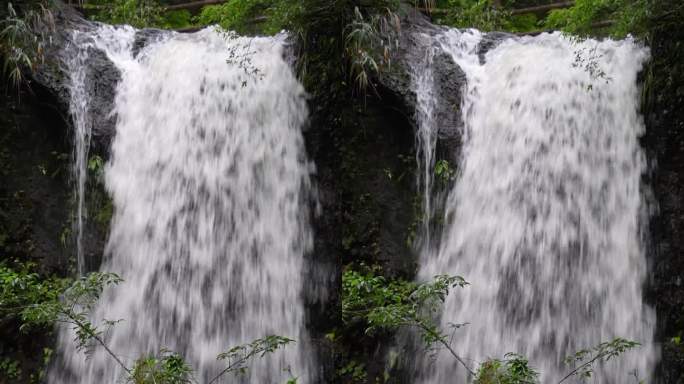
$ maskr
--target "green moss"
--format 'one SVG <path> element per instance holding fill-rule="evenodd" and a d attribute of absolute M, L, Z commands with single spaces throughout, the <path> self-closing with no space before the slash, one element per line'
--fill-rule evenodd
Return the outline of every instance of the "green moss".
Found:
<path fill-rule="evenodd" d="M 21 375 L 22 371 L 20 367 L 20 362 L 11 358 L 6 357 L 2 357 L 0 360 L 0 378 L 4 378 L 5 380 L 12 381 L 18 379 Z"/>
<path fill-rule="evenodd" d="M 104 230 L 108 230 L 111 220 L 113 213 L 113 203 L 110 198 L 106 198 L 100 208 L 97 212 L 95 216 L 95 220 L 100 227 Z"/>

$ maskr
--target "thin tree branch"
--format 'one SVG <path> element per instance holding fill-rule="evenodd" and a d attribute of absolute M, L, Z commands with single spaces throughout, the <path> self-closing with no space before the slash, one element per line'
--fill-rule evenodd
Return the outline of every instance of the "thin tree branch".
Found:
<path fill-rule="evenodd" d="M 208 384 L 212 384 L 222 376 L 229 372 L 231 370 L 243 363 L 246 362 L 249 357 L 249 354 L 230 364 L 209 381 Z"/>
<path fill-rule="evenodd" d="M 574 375 L 578 372 L 583 368 L 589 366 L 594 362 L 598 360 L 607 354 L 607 353 L 604 352 L 595 356 L 594 358 L 576 368 L 569 373 L 558 382 L 558 384 L 562 383 Z"/>
<path fill-rule="evenodd" d="M 132 372 L 120 359 L 106 344 L 102 339 L 83 323 L 74 316 L 73 313 L 63 313 L 70 321 L 79 328 L 87 333 L 89 337 L 97 341 L 114 360 L 131 376 Z"/>
<path fill-rule="evenodd" d="M 468 372 L 470 375 L 475 376 L 476 374 L 467 364 L 453 349 L 449 344 L 442 336 L 426 325 L 418 319 L 409 319 L 410 323 L 411 322 L 430 335 L 440 342 L 451 354 Z"/>

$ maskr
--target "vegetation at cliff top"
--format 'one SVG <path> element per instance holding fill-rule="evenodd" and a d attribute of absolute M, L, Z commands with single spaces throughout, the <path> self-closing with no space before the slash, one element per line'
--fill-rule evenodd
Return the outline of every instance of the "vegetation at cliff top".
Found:
<path fill-rule="evenodd" d="M 515 0 L 413 0 L 408 2 L 427 10 L 438 9 L 447 13 L 436 13 L 432 16 L 437 23 L 463 28 L 477 28 L 484 31 L 500 30 L 511 32 L 525 32 L 541 30 L 558 29 L 574 34 L 589 35 L 593 34 L 623 37 L 628 34 L 642 36 L 646 31 L 649 14 L 647 0 L 577 0 L 571 8 L 553 10 L 547 15 L 537 13 L 514 15 L 510 12 L 521 5 Z M 259 31 L 269 34 L 277 33 L 283 29 L 293 29 L 303 14 L 320 5 L 310 0 L 294 1 L 284 0 L 231 0 L 221 4 L 204 6 L 196 17 L 186 11 L 165 11 L 162 5 L 155 0 L 116 0 L 112 1 L 88 0 L 86 6 L 95 6 L 99 9 L 94 19 L 115 24 L 125 23 L 140 27 L 147 26 L 166 28 L 177 28 L 218 24 L 227 29 L 241 31 Z M 337 0 L 331 3 L 344 3 L 350 10 L 355 7 L 366 8 L 386 9 L 395 12 L 399 8 L 400 0 L 362 2 Z"/>
<path fill-rule="evenodd" d="M 390 58 L 396 34 L 400 32 L 400 0 L 361 1 L 357 0 L 302 0 L 294 2 L 287 0 L 231 0 L 222 4 L 205 6 L 195 17 L 186 10 L 167 11 L 157 0 L 89 0 L 84 2 L 84 8 L 96 12 L 91 16 L 96 20 L 114 24 L 128 24 L 139 27 L 178 28 L 216 24 L 228 29 L 243 32 L 274 34 L 286 28 L 299 38 L 301 51 L 300 68 L 304 78 L 312 62 L 345 63 L 342 75 L 352 90 L 360 90 L 362 95 L 373 84 L 372 79 L 375 74 L 391 66 Z M 606 34 L 621 38 L 630 33 L 644 38 L 650 20 L 658 15 L 650 15 L 647 0 L 579 0 L 570 8 L 551 11 L 547 18 L 539 19 L 533 14 L 513 16 L 510 11 L 516 5 L 515 0 L 504 1 L 484 0 L 445 0 L 431 1 L 413 0 L 414 6 L 446 10 L 446 14 L 434 14 L 433 19 L 438 23 L 464 28 L 473 27 L 486 31 L 493 30 L 520 32 L 535 30 L 558 29 L 577 35 Z M 11 2 L 1 14 L 0 50 L 4 63 L 4 72 L 18 85 L 26 73 L 42 60 L 42 54 L 49 29 L 43 26 L 51 25 L 50 0 L 36 1 L 20 0 L 22 11 L 17 13 Z M 598 22 L 606 22 L 606 26 L 597 27 Z"/>
<path fill-rule="evenodd" d="M 475 28 L 485 31 L 498 30 L 512 32 L 524 32 L 550 30 L 560 30 L 577 35 L 595 35 L 602 36 L 609 35 L 620 39 L 628 34 L 642 37 L 646 34 L 649 15 L 648 10 L 648 4 L 646 0 L 577 0 L 573 6 L 565 9 L 552 9 L 546 16 L 542 13 L 533 13 L 513 15 L 511 11 L 521 7 L 515 0 L 504 1 L 482 0 L 439 0 L 436 6 L 447 11 L 445 15 L 435 15 L 436 21 L 444 24 L 462 28 Z M 546 4 L 541 2 L 532 2 L 532 4 Z M 531 5 L 526 1 L 525 6 Z"/>

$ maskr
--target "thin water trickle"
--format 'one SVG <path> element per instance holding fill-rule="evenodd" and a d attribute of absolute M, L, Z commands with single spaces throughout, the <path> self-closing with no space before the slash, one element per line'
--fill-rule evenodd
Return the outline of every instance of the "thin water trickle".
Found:
<path fill-rule="evenodd" d="M 272 334 L 294 338 L 297 343 L 251 365 L 245 381 L 253 383 L 284 382 L 294 374 L 301 384 L 314 381 L 315 366 L 304 326 L 302 287 L 303 256 L 313 247 L 309 219 L 310 176 L 313 169 L 306 156 L 301 128 L 308 116 L 304 91 L 284 57 L 283 39 L 231 37 L 210 28 L 190 35 L 170 34 L 132 56 L 134 29 L 103 26 L 90 36 L 92 43 L 105 52 L 122 73 L 115 100 L 116 132 L 105 174 L 106 187 L 113 199 L 114 213 L 102 271 L 119 273 L 125 282 L 106 291 L 93 313 L 92 321 L 123 320 L 105 335 L 109 347 L 130 365 L 135 358 L 165 348 L 182 354 L 196 371 L 195 378 L 206 383 L 224 366 L 215 357 L 230 347 Z M 50 383 L 114 383 L 122 376 L 122 369 L 100 348 L 88 358 L 75 348 L 72 331 L 62 330 L 59 339 L 60 363 L 52 367 Z M 76 92 L 72 103 L 84 102 Z"/>
<path fill-rule="evenodd" d="M 435 157 L 435 150 L 438 128 L 435 116 L 436 99 L 434 92 L 436 86 L 434 82 L 433 63 L 435 48 L 429 43 L 423 61 L 414 64 L 411 69 L 411 76 L 412 88 L 416 95 L 416 118 L 417 122 L 416 145 L 416 154 L 419 170 L 416 174 L 416 182 L 419 190 L 423 197 L 422 202 L 423 219 L 420 233 L 418 237 L 420 244 L 417 249 L 428 250 L 432 245 L 429 219 L 434 214 L 432 201 L 433 193 Z M 432 40 L 428 35 L 422 35 L 423 39 Z"/>
<path fill-rule="evenodd" d="M 87 174 L 87 161 L 90 145 L 90 141 L 92 129 L 88 111 L 88 101 L 85 83 L 85 64 L 88 58 L 88 46 L 74 48 L 75 52 L 66 63 L 70 74 L 70 93 L 71 97 L 70 110 L 72 121 L 74 142 L 73 147 L 72 176 L 75 186 L 74 190 L 76 203 L 75 216 L 73 227 L 75 240 L 76 262 L 77 272 L 80 277 L 84 273 L 83 236 L 83 231 L 85 216 L 85 189 Z M 74 32 L 73 41 L 78 41 L 80 36 L 79 32 Z"/>
<path fill-rule="evenodd" d="M 646 220 L 641 178 L 647 164 L 638 140 L 645 128 L 638 112 L 639 92 L 636 78 L 649 52 L 631 40 L 575 41 L 558 33 L 506 40 L 487 53 L 483 64 L 478 57 L 479 32 L 450 30 L 435 39 L 466 73 L 468 83 L 462 107 L 465 128 L 457 181 L 449 196 L 445 216 L 447 220 L 440 245 L 423 253 L 419 275 L 422 280 L 438 274 L 462 275 L 473 285 L 455 291 L 447 298 L 441 320 L 444 327 L 451 323 L 469 323 L 454 334 L 453 348 L 475 366 L 488 358 L 501 358 L 508 352 L 523 354 L 540 373 L 542 383 L 556 382 L 569 370 L 561 363 L 567 354 L 619 336 L 643 343 L 639 350 L 597 368 L 594 381 L 604 383 L 623 383 L 635 379 L 629 375 L 636 370 L 642 379 L 650 379 L 658 354 L 653 342 L 655 312 L 644 302 L 642 287 L 647 273 L 642 237 Z M 445 353 L 439 353 L 436 363 L 421 370 L 419 383 L 468 382 L 465 372 Z"/>

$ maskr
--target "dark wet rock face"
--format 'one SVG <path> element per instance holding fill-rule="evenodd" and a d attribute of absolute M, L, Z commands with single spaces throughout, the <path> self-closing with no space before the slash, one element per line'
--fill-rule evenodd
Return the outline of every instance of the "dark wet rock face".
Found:
<path fill-rule="evenodd" d="M 70 215 L 69 153 L 67 117 L 54 107 L 55 102 L 50 93 L 33 83 L 29 92 L 22 90 L 20 95 L 15 94 L 15 88 L 0 81 L 0 87 L 9 91 L 0 93 L 0 188 L 0 261 L 9 265 L 29 262 L 35 264 L 38 272 L 47 275 L 65 276 L 70 274 L 69 232 L 71 228 Z M 30 373 L 41 370 L 43 358 L 43 348 L 51 347 L 53 337 L 52 330 L 30 329 L 25 332 L 18 332 L 19 322 L 11 317 L 1 317 L 0 322 L 0 358 L 18 362 L 22 371 L 17 378 L 6 380 L 0 373 L 0 383 L 30 383 Z"/>
<path fill-rule="evenodd" d="M 53 28 L 52 39 L 45 52 L 45 64 L 38 67 L 33 74 L 33 79 L 54 94 L 57 98 L 59 107 L 65 111 L 69 111 L 71 79 L 72 74 L 68 67 L 68 63 L 78 56 L 87 57 L 89 66 L 85 67 L 84 82 L 89 100 L 88 109 L 88 114 L 92 128 L 92 143 L 95 153 L 106 154 L 110 143 L 115 131 L 115 117 L 112 113 L 116 87 L 120 79 L 120 74 L 118 70 L 102 51 L 89 44 L 86 35 L 78 33 L 94 30 L 95 24 L 86 20 L 69 6 L 57 5 L 53 11 L 55 26 L 45 28 Z"/>
<path fill-rule="evenodd" d="M 50 36 L 51 42 L 45 46 L 43 64 L 38 66 L 32 74 L 33 79 L 55 94 L 61 107 L 68 107 L 70 97 L 69 90 L 69 74 L 64 64 L 65 60 L 68 56 L 66 50 L 68 46 L 73 46 L 74 31 L 86 31 L 94 29 L 94 25 L 90 22 L 82 18 L 72 7 L 59 3 L 52 10 L 52 14 L 54 19 L 54 23 L 50 25 L 47 23 L 42 26 L 44 34 Z"/>
<path fill-rule="evenodd" d="M 463 121 L 460 109 L 466 78 L 465 74 L 448 53 L 444 52 L 434 37 L 446 30 L 442 27 L 432 24 L 427 16 L 417 11 L 414 7 L 407 6 L 400 9 L 401 27 L 398 37 L 399 43 L 396 49 L 391 50 L 391 64 L 388 70 L 383 71 L 378 77 L 380 85 L 403 100 L 405 110 L 415 114 L 417 100 L 415 86 L 412 80 L 412 76 L 420 75 L 419 71 L 429 70 L 433 72 L 437 101 L 435 108 L 435 121 L 439 121 L 439 139 L 443 142 L 437 145 L 446 144 L 457 152 L 460 141 L 460 135 L 463 125 Z M 484 63 L 486 53 L 495 48 L 503 41 L 514 36 L 508 33 L 492 32 L 484 35 L 478 49 L 480 61 Z M 431 51 L 434 55 L 431 60 L 426 60 Z M 418 124 L 414 115 L 413 124 Z"/>
<path fill-rule="evenodd" d="M 398 34 L 398 47 L 391 51 L 391 64 L 388 70 L 382 72 L 379 76 L 380 84 L 400 97 L 406 106 L 405 110 L 414 113 L 417 109 L 417 99 L 412 76 L 418 75 L 418 71 L 427 70 L 426 66 L 431 65 L 435 83 L 440 84 L 437 104 L 435 113 L 440 124 L 439 136 L 443 138 L 452 138 L 457 136 L 462 124 L 459 108 L 461 101 L 461 90 L 465 82 L 465 75 L 448 54 L 442 52 L 433 37 L 445 30 L 431 23 L 427 17 L 412 7 L 405 7 L 400 11 L 401 17 L 401 28 Z M 434 54 L 432 61 L 426 60 L 431 50 Z"/>
<path fill-rule="evenodd" d="M 648 299 L 655 308 L 657 317 L 656 340 L 661 346 L 661 360 L 658 368 L 655 382 L 665 384 L 684 384 L 684 326 L 684 147 L 684 65 L 684 50 L 680 47 L 684 37 L 684 26 L 681 22 L 684 12 L 680 7 L 678 11 L 675 6 L 679 1 L 658 0 L 653 2 L 655 14 L 664 14 L 657 24 L 652 26 L 650 43 L 652 56 L 650 67 L 645 72 L 645 91 L 644 109 L 646 132 L 643 142 L 652 170 L 645 181 L 652 190 L 657 208 L 650 222 L 649 254 L 650 276 L 648 290 Z"/>
<path fill-rule="evenodd" d="M 452 139 L 460 137 L 460 133 L 463 127 L 463 121 L 460 109 L 463 89 L 466 83 L 466 77 L 461 68 L 454 63 L 452 58 L 448 53 L 440 52 L 433 57 L 434 77 L 434 82 L 440 85 L 435 88 L 439 102 L 437 107 L 436 116 L 436 121 L 440 122 L 439 133 L 439 139 Z"/>
<path fill-rule="evenodd" d="M 170 32 L 158 29 L 145 28 L 147 29 L 138 30 L 135 35 L 132 49 L 132 53 L 135 58 L 142 50 L 142 49 L 151 44 L 162 40 L 165 36 L 169 36 Z"/>
<path fill-rule="evenodd" d="M 108 155 L 109 145 L 115 133 L 116 116 L 113 112 L 117 85 L 121 78 L 120 72 L 103 51 L 94 46 L 88 35 L 83 33 L 95 30 L 96 24 L 85 19 L 71 7 L 59 3 L 53 12 L 54 16 L 54 26 L 44 26 L 51 29 L 52 43 L 48 45 L 45 54 L 45 64 L 37 68 L 33 75 L 34 80 L 55 94 L 61 109 L 69 111 L 71 79 L 73 74 L 69 68 L 69 63 L 79 56 L 87 59 L 87 66 L 83 67 L 85 90 L 88 100 L 87 113 L 92 129 L 92 144 L 93 152 L 104 157 Z M 143 48 L 169 35 L 170 32 L 156 29 L 143 29 L 136 32 L 132 55 L 138 55 Z"/>
<path fill-rule="evenodd" d="M 483 64 L 486 59 L 486 53 L 496 48 L 499 44 L 505 40 L 510 38 L 514 38 L 515 36 L 509 33 L 501 32 L 490 32 L 483 35 L 482 39 L 479 44 L 477 50 L 480 63 Z"/>
<path fill-rule="evenodd" d="M 92 47 L 87 49 L 88 51 L 87 55 L 89 64 L 85 69 L 85 91 L 88 96 L 88 118 L 92 127 L 92 144 L 94 153 L 107 154 L 109 146 L 115 133 L 116 117 L 113 112 L 116 88 L 121 76 L 120 72 L 102 51 Z"/>

